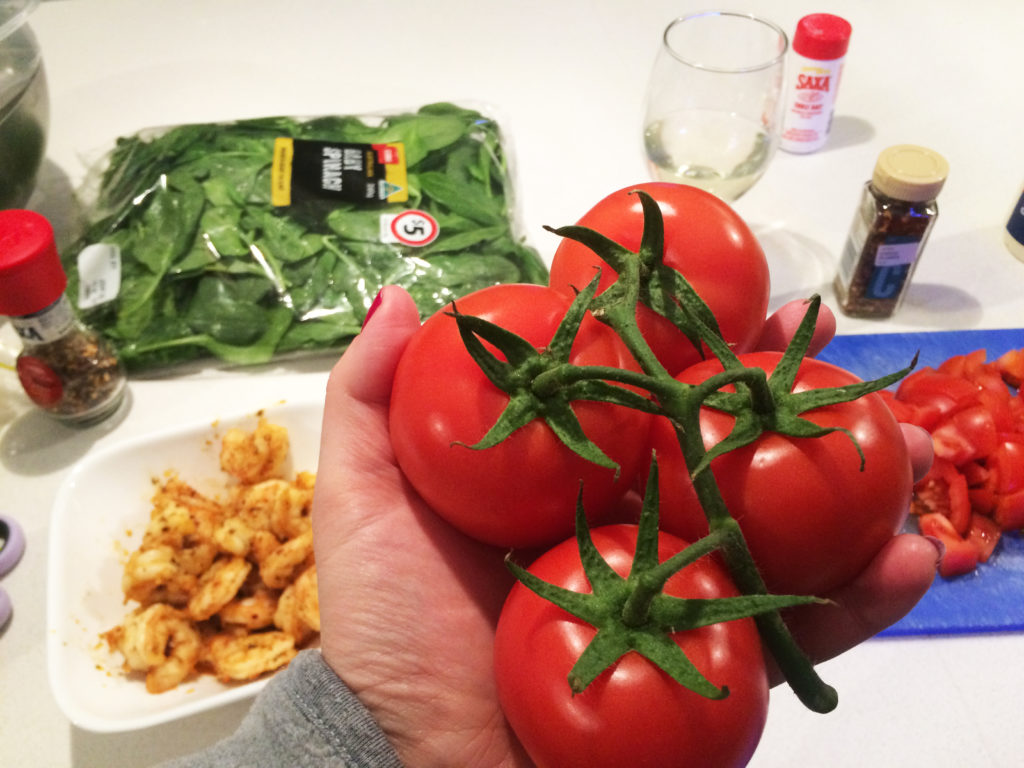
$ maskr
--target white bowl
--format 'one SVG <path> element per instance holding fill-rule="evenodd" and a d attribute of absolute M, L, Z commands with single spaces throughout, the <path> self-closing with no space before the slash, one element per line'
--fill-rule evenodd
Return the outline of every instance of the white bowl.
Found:
<path fill-rule="evenodd" d="M 266 684 L 267 678 L 244 684 L 224 684 L 207 674 L 186 681 L 175 689 L 161 694 L 148 694 L 142 680 L 124 675 L 120 654 L 111 653 L 99 635 L 121 623 L 133 604 L 125 605 L 121 585 L 122 568 L 129 554 L 138 546 L 149 518 L 155 478 L 161 478 L 169 468 L 202 492 L 212 493 L 224 487 L 226 476 L 219 469 L 220 436 L 233 425 L 251 429 L 258 423 L 256 413 L 176 428 L 95 451 L 76 465 L 59 490 L 52 517 L 48 576 L 47 641 L 49 681 L 59 705 L 73 725 L 95 732 L 119 732 L 152 726 L 253 696 Z M 322 412 L 322 402 L 274 405 L 262 411 L 270 421 L 288 428 L 292 462 L 286 469 L 316 471 Z"/>

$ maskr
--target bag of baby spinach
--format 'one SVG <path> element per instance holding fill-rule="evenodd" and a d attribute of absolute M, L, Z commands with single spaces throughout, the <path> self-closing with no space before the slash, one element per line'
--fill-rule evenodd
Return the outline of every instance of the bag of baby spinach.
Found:
<path fill-rule="evenodd" d="M 546 266 L 518 234 L 508 153 L 497 121 L 473 109 L 442 102 L 410 112 L 374 116 L 333 116 L 305 119 L 283 117 L 176 126 L 120 138 L 104 160 L 86 208 L 84 235 L 64 255 L 70 293 L 83 319 L 111 341 L 131 370 L 156 368 L 204 358 L 235 365 L 255 365 L 295 354 L 340 349 L 358 332 L 371 301 L 385 283 L 409 289 L 424 317 L 458 296 L 495 283 L 546 281 Z"/>

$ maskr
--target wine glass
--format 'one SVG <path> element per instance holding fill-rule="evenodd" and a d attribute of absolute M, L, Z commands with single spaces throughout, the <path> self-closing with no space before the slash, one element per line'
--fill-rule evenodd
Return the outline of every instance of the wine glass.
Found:
<path fill-rule="evenodd" d="M 707 11 L 677 18 L 666 27 L 649 83 L 644 123 L 644 144 L 649 165 L 654 178 L 703 188 L 730 203 L 736 200 L 761 177 L 778 146 L 783 105 L 782 92 L 787 36 L 777 24 L 753 15 L 721 11 Z"/>

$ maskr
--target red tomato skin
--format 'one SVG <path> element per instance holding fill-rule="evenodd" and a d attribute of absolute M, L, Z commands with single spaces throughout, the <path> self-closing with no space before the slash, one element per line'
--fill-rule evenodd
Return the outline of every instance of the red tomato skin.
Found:
<path fill-rule="evenodd" d="M 983 405 L 972 405 L 964 408 L 952 414 L 932 429 L 932 435 L 936 456 L 950 461 L 958 466 L 973 460 L 984 458 L 994 450 L 998 443 L 996 424 L 992 412 Z"/>
<path fill-rule="evenodd" d="M 913 372 L 903 379 L 897 390 L 896 398 L 900 401 L 908 403 L 916 409 L 917 417 L 914 423 L 926 429 L 931 430 L 949 416 L 963 408 L 973 405 L 978 401 L 978 389 L 976 385 L 954 374 L 927 367 Z"/>
<path fill-rule="evenodd" d="M 495 668 L 500 701 L 508 721 L 538 768 L 624 768 L 727 767 L 745 765 L 757 747 L 767 716 L 768 689 L 760 641 L 752 620 L 744 619 L 674 634 L 674 639 L 712 683 L 729 686 L 730 695 L 722 700 L 709 700 L 684 688 L 637 653 L 629 652 L 580 694 L 572 695 L 567 682 L 568 673 L 596 630 L 516 583 L 503 607 L 495 636 Z M 738 594 L 722 568 L 713 560 L 704 558 L 670 579 L 666 593 L 683 597 L 718 597 Z M 582 593 L 591 591 L 581 566 L 576 541 L 568 540 L 543 554 L 528 570 L 545 580 Z M 636 526 L 612 525 L 592 530 L 595 544 L 619 575 L 627 576 L 636 541 Z M 665 560 L 686 544 L 670 534 L 659 534 L 659 560 Z"/>
<path fill-rule="evenodd" d="M 910 460 L 900 427 L 883 399 L 872 393 L 858 400 L 808 411 L 803 417 L 823 427 L 842 426 L 852 431 L 865 455 L 864 471 L 860 472 L 860 459 L 849 437 L 839 432 L 819 438 L 792 438 L 768 431 L 751 444 L 713 460 L 712 468 L 727 507 L 738 522 L 769 589 L 779 593 L 823 595 L 855 578 L 901 527 L 907 516 L 913 485 Z M 659 419 L 651 427 L 651 445 L 658 455 L 662 528 L 690 541 L 707 533 L 706 517 L 691 484 L 675 434 L 666 420 Z M 860 381 L 853 374 L 825 362 L 808 358 L 802 362 L 794 388 L 796 392 Z M 700 418 L 706 447 L 722 441 L 732 427 L 733 417 L 705 407 Z M 722 368 L 716 360 L 690 367 L 677 378 L 688 383 L 698 383 Z M 761 367 L 770 373 L 782 355 L 768 351 L 740 355 L 744 365 Z"/>
<path fill-rule="evenodd" d="M 506 407 L 509 397 L 490 382 L 467 352 L 447 307 L 428 319 L 407 346 L 397 368 L 390 405 L 390 435 L 398 463 L 409 482 L 436 513 L 473 538 L 502 547 L 549 546 L 573 534 L 576 501 L 582 479 L 584 504 L 592 519 L 599 520 L 630 487 L 646 442 L 651 417 L 624 407 L 581 401 L 573 406 L 586 434 L 620 465 L 620 475 L 580 458 L 563 445 L 545 423 L 536 419 L 496 447 L 479 450 L 468 448 L 480 440 Z M 569 306 L 569 300 L 546 286 L 514 284 L 491 286 L 457 300 L 458 311 L 496 322 L 541 348 L 548 342 Z M 623 344 L 610 329 L 586 315 L 571 356 L 576 364 L 636 367 Z"/>
<path fill-rule="evenodd" d="M 1024 434 L 1003 434 L 997 444 L 986 458 L 986 466 L 991 476 L 994 491 L 999 494 L 1009 494 L 1024 489 Z"/>
<path fill-rule="evenodd" d="M 995 510 L 993 514 L 994 519 L 1003 531 L 1017 531 L 1024 530 L 1024 488 L 1014 492 L 1002 495 L 998 498 Z"/>
<path fill-rule="evenodd" d="M 993 553 L 1001 536 L 1001 530 L 997 522 L 990 517 L 982 514 L 972 514 L 970 526 L 966 538 L 974 547 L 977 553 L 977 558 L 979 563 L 987 562 Z"/>
<path fill-rule="evenodd" d="M 665 226 L 664 263 L 682 273 L 713 312 L 723 336 L 738 353 L 752 349 L 762 334 L 769 301 L 770 281 L 767 261 L 762 248 L 744 221 L 723 201 L 697 188 L 673 183 L 647 182 L 623 188 L 600 201 L 578 221 L 578 225 L 590 227 L 635 253 L 639 247 L 643 230 L 642 203 L 632 190 L 644 190 L 660 204 Z M 614 281 L 615 272 L 585 245 L 563 238 L 553 257 L 548 284 L 570 296 L 593 280 L 597 266 L 602 270 L 599 291 L 605 290 Z M 702 359 L 695 347 L 667 320 L 641 304 L 637 312 L 638 325 L 648 343 L 665 368 L 673 375 Z"/>

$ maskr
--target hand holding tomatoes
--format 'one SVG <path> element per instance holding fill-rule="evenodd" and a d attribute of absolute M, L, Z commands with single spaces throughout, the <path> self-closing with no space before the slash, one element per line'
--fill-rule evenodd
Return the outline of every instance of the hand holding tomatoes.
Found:
<path fill-rule="evenodd" d="M 369 706 L 410 766 L 442 759 L 487 764 L 528 764 L 521 745 L 501 717 L 492 663 L 483 661 L 501 611 L 506 632 L 522 640 L 526 625 L 544 613 L 543 625 L 573 623 L 548 603 L 518 613 L 501 602 L 510 582 L 488 537 L 510 521 L 549 525 L 548 511 L 532 519 L 512 505 L 487 519 L 508 483 L 510 464 L 544 483 L 546 465 L 554 455 L 577 491 L 584 468 L 571 464 L 593 448 L 602 459 L 589 467 L 611 472 L 612 490 L 645 460 L 650 411 L 677 417 L 690 388 L 629 357 L 574 357 L 589 347 L 621 350 L 623 345 L 606 344 L 589 314 L 578 319 L 579 339 L 565 338 L 563 318 L 570 298 L 551 291 L 535 305 L 531 301 L 508 322 L 524 324 L 514 335 L 496 332 L 479 317 L 490 310 L 485 304 L 466 310 L 476 297 L 460 299 L 446 331 L 422 349 L 440 349 L 440 362 L 431 368 L 427 353 L 411 354 L 430 322 L 417 331 L 408 297 L 389 288 L 379 309 L 336 367 L 329 386 L 321 454 L 322 479 L 314 513 L 324 621 L 324 656 Z M 931 581 L 936 551 L 919 537 L 889 535 L 860 573 L 833 593 L 838 604 L 793 609 L 797 641 L 817 660 L 857 643 L 909 609 Z M 708 335 L 707 315 L 683 302 L 666 310 L 698 333 L 741 386 L 731 394 L 721 384 L 706 388 L 707 405 L 734 413 L 737 401 L 756 389 L 729 345 Z M 499 449 L 519 434 L 533 447 L 461 475 L 445 465 L 457 451 L 482 455 Z M 625 552 L 640 541 L 621 526 L 592 532 L 597 549 L 609 557 L 600 577 L 616 595 L 624 561 L 606 541 L 605 533 L 624 532 Z M 417 397 L 448 412 L 438 423 L 447 431 L 458 417 L 477 417 L 479 430 L 464 436 L 433 430 L 430 419 L 417 421 Z M 447 519 L 482 542 L 463 535 L 430 508 L 440 504 L 419 494 L 461 493 L 460 483 L 484 502 L 448 512 Z M 601 424 L 629 398 L 608 397 L 608 389 L 651 392 L 643 407 L 631 409 L 638 422 L 616 421 L 614 428 L 601 434 Z M 643 669 L 648 679 L 666 679 L 628 650 L 606 670 L 586 677 L 602 687 L 614 676 Z M 728 703 L 739 686 L 756 701 L 764 685 L 758 650 L 739 654 L 754 680 L 730 685 L 730 697 L 712 704 Z M 446 349 L 475 349 L 476 390 L 454 390 L 462 356 Z M 723 742 L 748 744 L 726 760 L 746 761 L 750 739 L 728 729 L 760 718 L 755 704 L 752 719 L 722 718 Z M 544 705 L 561 712 L 572 698 L 567 685 L 551 696 L 537 683 L 528 686 L 531 706 L 538 706 L 537 691 L 544 690 Z M 562 435 L 573 448 L 566 456 L 544 452 L 547 462 L 534 459 L 550 432 Z M 717 548 L 719 540 L 730 540 L 732 556 L 738 551 L 731 518 L 697 546 Z M 645 546 L 646 558 L 671 557 L 683 544 L 661 532 L 657 553 Z M 719 636 L 737 620 L 680 633 L 690 640 Z M 406 354 L 429 374 L 400 384 Z M 699 672 L 717 677 L 699 642 L 691 654 Z M 430 439 L 436 444 L 434 471 L 406 470 L 431 451 Z M 598 318 L 620 287 L 611 286 L 591 306 Z M 773 336 L 765 327 L 762 307 L 749 345 Z M 608 311 L 618 340 L 622 317 L 636 324 L 634 312 Z M 542 747 L 532 756 L 542 764 L 568 764 Z M 641 250 L 650 251 L 663 235 L 652 230 L 641 237 Z M 805 322 L 797 333 L 802 351 L 812 343 L 812 329 Z M 757 600 L 770 597 L 746 580 L 740 589 Z M 537 672 L 557 654 L 532 653 Z M 598 423 L 584 423 L 591 405 L 605 410 Z M 585 556 L 579 567 L 594 582 L 593 557 Z M 516 725 L 535 753 L 534 737 L 520 719 Z M 705 557 L 693 573 L 710 573 L 718 567 Z M 410 439 L 397 420 L 422 425 Z M 572 566 L 573 559 L 544 555 L 535 568 L 550 560 Z M 675 288 L 681 279 L 661 270 L 659 279 Z M 528 481 L 514 486 L 523 501 L 533 489 Z M 469 445 L 490 445 L 495 432 L 506 440 L 474 452 Z M 648 648 L 643 638 L 627 642 L 625 648 Z M 497 391 L 497 406 L 480 395 Z M 636 336 L 624 344 L 635 357 Z M 641 434 L 640 448 L 623 446 Z M 504 710 L 511 713 L 518 703 L 504 701 Z M 698 704 L 685 704 L 694 717 Z M 745 694 L 732 700 L 742 708 Z"/>
<path fill-rule="evenodd" d="M 386 288 L 378 310 L 335 367 L 328 385 L 314 521 L 321 596 L 323 657 L 373 713 L 407 766 L 426 765 L 440 755 L 469 762 L 526 766 L 531 764 L 502 716 L 495 685 L 492 649 L 499 612 L 513 580 L 501 561 L 504 553 L 476 543 L 436 516 L 410 488 L 397 465 L 389 440 L 388 410 L 396 361 L 419 325 L 411 299 L 399 288 Z M 793 616 L 796 638 L 816 660 L 823 660 L 866 639 L 910 609 L 930 582 L 935 566 L 934 548 L 919 536 L 895 538 L 849 588 L 849 594 L 836 593 L 836 605 L 802 608 Z"/>

